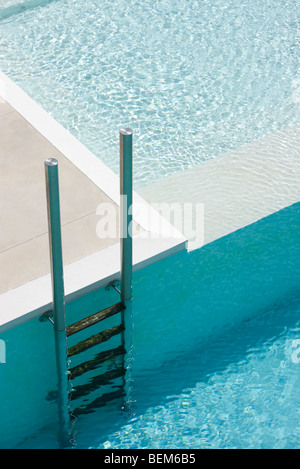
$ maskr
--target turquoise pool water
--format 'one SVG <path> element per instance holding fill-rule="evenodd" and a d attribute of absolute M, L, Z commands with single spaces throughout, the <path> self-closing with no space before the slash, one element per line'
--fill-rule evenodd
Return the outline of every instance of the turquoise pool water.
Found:
<path fill-rule="evenodd" d="M 13 0 L 6 0 L 0 4 L 0 44 L 0 68 L 118 174 L 119 167 L 118 130 L 124 126 L 133 127 L 135 134 L 135 187 L 139 188 L 173 173 L 189 168 L 208 159 L 299 121 L 299 50 L 298 31 L 299 11 L 294 0 L 201 0 L 184 1 L 180 0 L 120 0 L 112 2 L 108 0 L 63 0 L 48 2 L 25 0 L 21 4 Z M 4 5 L 12 5 L 9 16 Z"/>
<path fill-rule="evenodd" d="M 300 347 L 293 344 L 300 338 L 300 306 L 299 297 L 287 297 L 282 303 L 262 312 L 251 320 L 244 320 L 238 326 L 226 331 L 220 336 L 184 355 L 159 367 L 156 372 L 144 377 L 137 375 L 135 381 L 134 403 L 131 410 L 133 417 L 122 415 L 112 406 L 102 412 L 73 424 L 72 448 L 127 449 L 146 449 L 245 448 L 275 448 L 294 449 L 300 447 L 300 398 L 299 394 L 300 378 Z M 55 446 L 54 431 L 48 428 L 34 438 L 22 444 L 22 448 Z M 104 425 L 101 420 L 110 418 L 110 425 Z"/>
<path fill-rule="evenodd" d="M 300 337 L 300 299 L 286 298 L 286 302 L 262 313 L 252 320 L 243 322 L 203 347 L 195 348 L 191 353 L 163 366 L 149 380 L 145 380 L 143 388 L 147 392 L 137 393 L 136 411 L 141 411 L 119 429 L 101 438 L 94 438 L 93 447 L 102 448 L 280 448 L 300 448 L 300 398 L 299 394 L 300 378 L 300 362 L 292 359 L 295 348 L 292 344 Z M 139 409 L 145 399 L 149 408 Z M 298 353 L 300 358 L 300 348 L 298 344 Z"/>
<path fill-rule="evenodd" d="M 77 448 L 300 448 L 299 408 L 300 361 L 300 292 L 299 288 L 300 268 L 299 203 L 190 253 L 181 253 L 154 264 L 134 274 L 132 374 L 131 391 L 132 404 L 128 411 L 122 410 L 123 401 L 118 399 L 72 421 L 72 437 L 70 447 Z M 50 322 L 40 322 L 37 318 L 1 334 L 1 339 L 5 341 L 7 356 L 5 364 L 0 364 L 0 447 L 27 448 L 57 448 L 57 405 L 53 397 L 57 388 L 54 347 L 54 335 Z M 115 302 L 119 298 L 116 290 L 101 290 L 67 304 L 67 320 L 69 324 Z M 104 390 L 100 388 L 95 393 L 100 397 Z M 88 375 L 82 381 L 90 379 Z"/>

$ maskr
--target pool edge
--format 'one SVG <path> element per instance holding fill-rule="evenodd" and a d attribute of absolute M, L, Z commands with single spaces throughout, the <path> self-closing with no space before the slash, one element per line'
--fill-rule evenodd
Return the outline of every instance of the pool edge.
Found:
<path fill-rule="evenodd" d="M 80 142 L 67 130 L 45 111 L 17 85 L 0 70 L 1 93 L 4 100 L 18 112 L 33 127 L 56 148 L 114 202 L 120 207 L 119 177 Z M 187 248 L 187 239 L 171 225 L 149 204 L 138 194 L 134 190 L 133 197 L 134 204 L 133 211 L 133 218 L 145 232 L 134 236 L 134 270 L 140 269 L 150 264 Z M 120 253 L 119 242 L 66 266 L 65 267 L 65 281 L 66 301 L 85 294 L 106 284 L 120 275 Z M 5 292 L 0 295 L 0 307 L 2 312 L 0 326 L 0 333 L 38 316 L 51 307 L 51 286 L 50 273 Z"/>

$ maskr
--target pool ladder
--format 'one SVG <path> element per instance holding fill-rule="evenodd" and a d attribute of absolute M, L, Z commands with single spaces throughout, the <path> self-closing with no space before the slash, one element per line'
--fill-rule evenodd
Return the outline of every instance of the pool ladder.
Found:
<path fill-rule="evenodd" d="M 121 358 L 121 364 L 109 369 L 103 373 L 94 376 L 85 384 L 77 385 L 70 389 L 70 402 L 84 397 L 98 389 L 103 389 L 106 385 L 110 385 L 119 378 L 123 379 L 125 375 L 124 358 L 125 351 L 123 334 L 124 330 L 124 324 L 123 317 L 121 317 L 121 323 L 108 329 L 97 333 L 81 341 L 67 349 L 67 354 L 68 358 L 72 357 L 98 345 L 102 344 L 117 335 L 121 334 L 121 345 L 98 353 L 92 359 L 79 364 L 68 370 L 69 382 L 88 372 L 96 369 L 101 366 L 105 367 L 105 363 L 113 364 L 119 356 Z M 121 301 L 71 325 L 66 328 L 66 335 L 69 337 L 106 319 L 124 311 L 125 307 Z M 89 403 L 72 410 L 70 414 L 72 418 L 82 414 L 93 412 L 96 408 L 104 406 L 110 401 L 124 396 L 124 382 L 122 381 L 121 385 L 114 385 L 118 390 L 102 394 L 93 401 Z"/>
<path fill-rule="evenodd" d="M 66 349 L 68 361 L 67 374 L 70 385 L 68 389 L 68 400 L 70 404 L 76 400 L 86 396 L 91 393 L 108 385 L 112 385 L 115 380 L 119 378 L 124 378 L 126 373 L 124 361 L 125 352 L 124 335 L 125 327 L 123 314 L 126 307 L 121 301 L 96 313 L 82 319 L 66 327 L 66 338 L 70 337 L 115 315 L 121 312 L 121 319 L 120 324 L 101 331 L 94 334 Z M 113 385 L 119 389 L 113 392 L 103 393 L 93 401 L 71 410 L 69 409 L 70 419 L 74 418 L 81 414 L 86 414 L 92 412 L 97 408 L 106 405 L 108 402 L 125 396 L 124 385 L 124 379 L 121 385 Z M 73 362 L 70 358 L 105 343 L 117 335 L 121 336 L 121 342 L 118 346 L 98 352 L 93 358 L 82 362 L 70 368 L 69 364 Z M 105 368 L 105 364 L 109 364 L 109 369 L 106 371 L 90 378 L 86 384 L 73 385 L 72 381 L 86 373 L 95 370 L 100 367 Z M 47 311 L 39 320 L 43 322 L 47 319 L 54 324 L 52 311 Z M 121 363 L 112 368 L 111 364 L 116 363 L 117 358 L 121 358 Z M 50 392 L 48 399 L 51 400 L 51 395 L 57 397 L 56 393 Z"/>
<path fill-rule="evenodd" d="M 44 162 L 45 168 L 49 240 L 53 304 L 52 315 L 45 313 L 40 320 L 49 319 L 54 326 L 56 359 L 58 382 L 57 398 L 59 419 L 59 438 L 61 447 L 67 447 L 70 442 L 70 418 L 79 414 L 91 412 L 97 407 L 103 406 L 108 401 L 129 393 L 129 374 L 128 369 L 131 334 L 132 268 L 132 238 L 131 234 L 132 214 L 132 129 L 125 128 L 120 130 L 120 250 L 121 257 L 120 270 L 121 290 L 112 285 L 120 294 L 121 301 L 88 317 L 66 327 L 61 230 L 60 213 L 58 171 L 58 161 L 51 157 Z M 70 369 L 68 362 L 70 358 L 106 341 L 121 333 L 122 340 L 120 346 L 99 353 L 92 359 L 84 362 Z M 121 324 L 99 332 L 87 338 L 68 348 L 67 343 L 67 338 L 117 314 L 121 312 Z M 102 395 L 89 404 L 79 407 L 70 413 L 70 396 L 73 401 L 83 397 L 102 386 L 111 384 L 117 378 L 123 378 L 123 385 L 116 390 Z M 70 382 L 88 371 L 94 370 L 104 363 L 117 357 L 122 356 L 121 365 L 91 378 L 88 383 L 75 386 L 70 394 Z"/>

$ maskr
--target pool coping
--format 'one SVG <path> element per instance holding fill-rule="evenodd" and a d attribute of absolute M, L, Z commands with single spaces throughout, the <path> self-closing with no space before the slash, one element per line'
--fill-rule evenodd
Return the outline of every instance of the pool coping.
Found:
<path fill-rule="evenodd" d="M 0 70 L 0 92 L 3 98 L 9 104 L 101 190 L 115 203 L 120 207 L 119 177 L 50 115 L 45 111 L 17 85 Z M 134 190 L 133 197 L 133 220 L 140 225 L 143 231 L 134 236 L 133 267 L 135 271 L 187 248 L 187 238 L 177 230 Z M 67 302 L 103 286 L 120 276 L 120 244 L 119 242 L 64 267 L 65 281 L 65 294 Z M 0 309 L 2 313 L 0 321 L 0 333 L 42 314 L 51 308 L 52 299 L 51 286 L 50 273 L 10 290 L 0 295 Z"/>

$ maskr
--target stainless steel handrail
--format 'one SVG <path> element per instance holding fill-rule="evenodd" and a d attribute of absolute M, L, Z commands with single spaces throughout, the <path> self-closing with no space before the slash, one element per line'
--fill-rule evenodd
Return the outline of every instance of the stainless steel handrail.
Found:
<path fill-rule="evenodd" d="M 58 167 L 58 161 L 53 158 L 49 158 L 44 162 L 45 168 L 47 203 L 49 241 L 51 272 L 53 307 L 53 319 L 55 335 L 56 360 L 58 379 L 58 400 L 59 430 L 59 439 L 62 447 L 68 446 L 69 441 L 69 425 L 70 421 L 69 408 L 68 362 L 67 357 L 66 325 L 65 310 L 64 285 L 62 248 L 61 229 L 59 192 Z"/>

